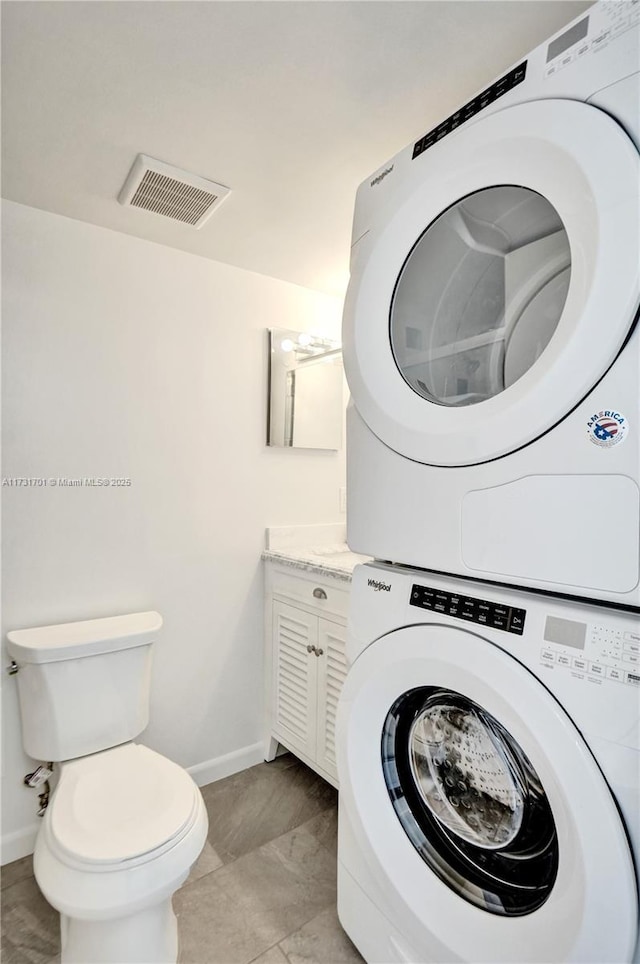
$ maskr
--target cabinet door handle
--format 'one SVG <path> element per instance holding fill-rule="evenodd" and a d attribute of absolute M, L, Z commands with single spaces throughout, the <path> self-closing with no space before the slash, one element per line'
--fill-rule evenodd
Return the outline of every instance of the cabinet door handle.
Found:
<path fill-rule="evenodd" d="M 306 648 L 308 653 L 312 653 L 316 652 L 316 649 L 314 645 L 310 644 L 308 644 Z"/>
<path fill-rule="evenodd" d="M 313 597 L 320 599 L 327 599 L 327 594 L 324 589 L 320 587 L 316 587 L 313 591 Z"/>
<path fill-rule="evenodd" d="M 319 657 L 324 654 L 322 653 L 324 652 L 322 648 L 316 648 L 315 650 L 315 654 L 318 658 Z"/>

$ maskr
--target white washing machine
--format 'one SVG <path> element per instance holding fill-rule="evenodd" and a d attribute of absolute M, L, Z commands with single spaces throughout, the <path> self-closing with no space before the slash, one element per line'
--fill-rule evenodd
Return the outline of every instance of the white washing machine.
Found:
<path fill-rule="evenodd" d="M 339 705 L 337 742 L 339 779 L 338 910 L 341 923 L 368 963 L 489 962 L 496 964 L 639 961 L 637 861 L 640 857 L 640 628 L 634 615 L 603 606 L 444 577 L 390 565 L 372 564 L 358 567 L 354 574 L 347 652 L 349 668 Z"/>
<path fill-rule="evenodd" d="M 354 221 L 351 275 L 344 312 L 344 359 L 352 400 L 348 413 L 348 539 L 351 549 L 382 559 L 459 575 L 636 606 L 640 605 L 640 328 L 637 324 L 640 283 L 640 1 L 598 3 L 556 37 L 541 46 L 435 128 L 395 156 L 358 188 Z"/>

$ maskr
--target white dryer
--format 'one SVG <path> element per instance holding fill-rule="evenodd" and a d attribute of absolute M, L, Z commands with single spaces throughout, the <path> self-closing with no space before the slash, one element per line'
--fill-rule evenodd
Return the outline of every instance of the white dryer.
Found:
<path fill-rule="evenodd" d="M 638 606 L 640 602 L 640 331 L 637 325 L 640 285 L 640 1 L 600 3 L 391 160 L 358 188 L 354 221 L 351 275 L 344 312 L 344 359 L 352 400 L 348 413 L 348 541 L 353 550 L 387 560 L 465 576 Z"/>
<path fill-rule="evenodd" d="M 455 579 L 390 565 L 370 564 L 355 569 L 347 650 L 349 667 L 338 710 L 337 750 L 340 786 L 338 852 L 338 911 L 342 925 L 368 962 L 533 964 L 539 962 L 638 962 L 638 862 L 640 858 L 640 714 L 639 629 L 636 617 L 612 608 Z"/>

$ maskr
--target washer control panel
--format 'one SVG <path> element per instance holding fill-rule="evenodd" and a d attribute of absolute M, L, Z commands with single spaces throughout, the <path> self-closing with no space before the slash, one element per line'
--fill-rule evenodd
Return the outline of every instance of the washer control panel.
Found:
<path fill-rule="evenodd" d="M 449 591 L 414 584 L 411 590 L 410 605 L 435 612 L 439 612 L 463 620 L 487 626 L 521 636 L 524 630 L 526 610 Z"/>
<path fill-rule="evenodd" d="M 571 671 L 574 676 L 586 677 L 594 681 L 606 679 L 640 687 L 640 629 L 624 629 L 602 623 L 589 624 L 548 615 L 545 622 L 543 644 L 540 653 L 540 662 L 545 665 Z"/>

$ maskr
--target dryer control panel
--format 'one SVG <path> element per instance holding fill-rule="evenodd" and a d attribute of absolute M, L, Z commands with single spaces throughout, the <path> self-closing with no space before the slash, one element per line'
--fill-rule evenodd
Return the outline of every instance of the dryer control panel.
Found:
<path fill-rule="evenodd" d="M 540 652 L 540 661 L 543 665 L 556 666 L 570 671 L 575 675 L 601 680 L 608 679 L 617 682 L 640 686 L 640 627 L 636 630 L 624 630 L 599 622 L 590 624 L 548 615 L 544 627 L 544 645 Z"/>

